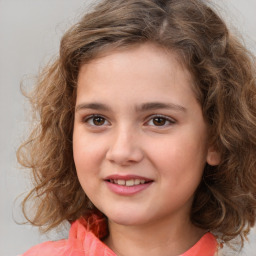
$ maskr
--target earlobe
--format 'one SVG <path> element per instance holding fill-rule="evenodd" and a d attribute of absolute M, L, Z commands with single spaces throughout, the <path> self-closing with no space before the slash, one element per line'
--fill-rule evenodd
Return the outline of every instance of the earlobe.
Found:
<path fill-rule="evenodd" d="M 212 147 L 211 147 L 208 149 L 207 158 L 206 160 L 209 165 L 214 166 L 218 165 L 219 164 L 221 159 L 220 154 L 217 150 Z"/>

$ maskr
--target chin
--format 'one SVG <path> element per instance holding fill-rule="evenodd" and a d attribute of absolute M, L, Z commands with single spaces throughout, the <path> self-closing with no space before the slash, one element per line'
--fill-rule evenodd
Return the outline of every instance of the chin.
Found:
<path fill-rule="evenodd" d="M 126 226 L 137 226 L 142 225 L 145 223 L 142 221 L 137 220 L 125 219 L 108 219 L 112 222 L 119 225 Z"/>
<path fill-rule="evenodd" d="M 142 218 L 144 217 L 138 215 L 138 213 L 135 215 L 134 213 L 128 212 L 122 213 L 118 212 L 120 213 L 114 213 L 106 214 L 106 215 L 110 221 L 119 225 L 129 226 L 140 225 L 145 223 L 145 218 Z"/>

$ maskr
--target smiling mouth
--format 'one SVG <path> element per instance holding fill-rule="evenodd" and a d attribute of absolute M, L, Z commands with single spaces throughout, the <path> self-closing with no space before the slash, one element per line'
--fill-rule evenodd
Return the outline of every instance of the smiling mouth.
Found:
<path fill-rule="evenodd" d="M 104 179 L 108 188 L 113 192 L 118 195 L 123 196 L 132 196 L 145 190 L 149 188 L 154 181 L 154 180 L 148 178 L 135 175 L 110 175 Z"/>
<path fill-rule="evenodd" d="M 123 186 L 129 187 L 138 185 L 148 183 L 152 181 L 147 181 L 143 179 L 131 179 L 127 180 L 121 179 L 108 179 L 107 181 L 111 183 Z"/>

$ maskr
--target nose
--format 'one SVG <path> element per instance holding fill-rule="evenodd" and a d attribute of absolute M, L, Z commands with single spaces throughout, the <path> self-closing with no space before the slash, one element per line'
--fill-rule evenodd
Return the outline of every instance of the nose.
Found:
<path fill-rule="evenodd" d="M 139 139 L 135 132 L 127 129 L 123 129 L 123 130 L 116 131 L 113 135 L 113 137 L 110 143 L 110 145 L 106 154 L 106 159 L 116 164 L 124 166 L 134 164 L 140 162 L 143 158 L 144 156 L 142 148 L 142 145 L 140 145 Z"/>

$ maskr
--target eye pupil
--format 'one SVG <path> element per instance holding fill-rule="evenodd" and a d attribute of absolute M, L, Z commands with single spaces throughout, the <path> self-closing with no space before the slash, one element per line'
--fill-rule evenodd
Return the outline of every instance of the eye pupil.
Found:
<path fill-rule="evenodd" d="M 165 125 L 166 121 L 165 119 L 160 117 L 157 117 L 153 119 L 153 121 L 154 125 L 159 126 Z"/>
<path fill-rule="evenodd" d="M 104 118 L 100 117 L 94 117 L 93 120 L 93 124 L 99 126 L 104 124 L 105 120 Z"/>

